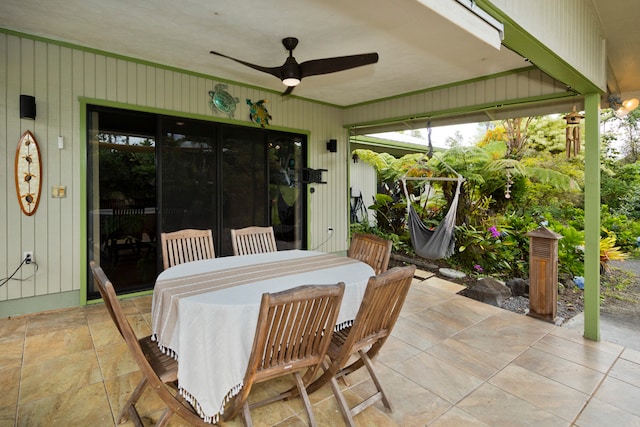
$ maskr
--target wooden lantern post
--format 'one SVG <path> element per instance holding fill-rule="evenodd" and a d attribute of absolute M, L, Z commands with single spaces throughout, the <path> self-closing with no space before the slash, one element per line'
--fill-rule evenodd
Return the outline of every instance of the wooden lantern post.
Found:
<path fill-rule="evenodd" d="M 529 301 L 530 307 L 528 315 L 543 320 L 556 323 L 557 319 L 558 277 L 558 242 L 563 236 L 542 226 L 526 234 L 530 238 L 529 295 Z"/>

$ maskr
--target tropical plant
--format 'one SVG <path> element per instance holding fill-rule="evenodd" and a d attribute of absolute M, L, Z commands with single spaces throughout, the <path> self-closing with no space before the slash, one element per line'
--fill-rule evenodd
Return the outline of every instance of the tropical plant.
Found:
<path fill-rule="evenodd" d="M 609 262 L 614 260 L 623 261 L 629 256 L 621 250 L 620 247 L 615 246 L 616 242 L 615 236 L 609 236 L 600 239 L 600 265 L 601 273 L 605 272 L 609 270 Z"/>
<path fill-rule="evenodd" d="M 368 208 L 374 211 L 378 228 L 384 233 L 402 234 L 404 230 L 406 207 L 404 200 L 392 197 L 391 195 L 379 193 L 375 195 L 375 202 L 370 206 Z"/>

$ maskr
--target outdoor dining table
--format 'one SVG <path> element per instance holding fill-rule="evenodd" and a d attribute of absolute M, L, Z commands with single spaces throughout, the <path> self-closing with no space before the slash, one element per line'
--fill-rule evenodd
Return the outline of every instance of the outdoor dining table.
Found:
<path fill-rule="evenodd" d="M 291 250 L 268 253 L 217 258 L 176 265 L 163 271 L 158 277 L 154 288 L 152 306 L 152 323 L 153 337 L 164 352 L 170 354 L 178 360 L 178 386 L 181 393 L 207 422 L 216 422 L 228 401 L 240 391 L 253 343 L 262 294 L 277 292 L 301 285 L 326 285 L 345 282 L 345 291 L 338 319 L 337 328 L 347 327 L 355 318 L 366 289 L 369 277 L 374 275 L 373 269 L 365 263 L 346 257 L 314 251 Z"/>

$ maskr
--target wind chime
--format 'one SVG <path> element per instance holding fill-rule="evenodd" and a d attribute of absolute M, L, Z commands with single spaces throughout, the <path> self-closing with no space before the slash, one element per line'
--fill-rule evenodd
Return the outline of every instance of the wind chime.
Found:
<path fill-rule="evenodd" d="M 567 121 L 566 136 L 566 152 L 567 158 L 570 158 L 572 154 L 576 157 L 580 151 L 580 124 L 581 120 L 585 117 L 577 112 L 574 104 L 573 111 L 562 118 Z"/>

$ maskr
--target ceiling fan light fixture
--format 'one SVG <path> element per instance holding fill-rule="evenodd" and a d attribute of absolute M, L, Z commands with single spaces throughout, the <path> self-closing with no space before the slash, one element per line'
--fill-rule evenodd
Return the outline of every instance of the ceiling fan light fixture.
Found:
<path fill-rule="evenodd" d="M 300 82 L 301 80 L 295 77 L 289 77 L 282 79 L 282 83 L 287 86 L 289 87 L 293 87 L 297 86 Z"/>
<path fill-rule="evenodd" d="M 634 98 L 623 101 L 622 106 L 629 111 L 631 111 L 638 107 L 639 103 L 639 101 L 637 98 Z"/>
<path fill-rule="evenodd" d="M 639 100 L 637 98 L 633 98 L 622 101 L 619 96 L 611 95 L 608 98 L 610 108 L 614 109 L 616 117 L 621 118 L 626 116 L 632 111 L 637 108 L 639 104 Z"/>

